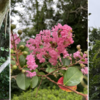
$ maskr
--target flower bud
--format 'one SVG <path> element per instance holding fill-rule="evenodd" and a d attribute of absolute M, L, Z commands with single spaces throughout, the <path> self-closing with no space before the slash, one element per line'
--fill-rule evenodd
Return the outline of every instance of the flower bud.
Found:
<path fill-rule="evenodd" d="M 79 50 L 80 48 L 80 44 L 79 46 L 78 44 L 76 48 Z"/>
<path fill-rule="evenodd" d="M 85 54 L 87 54 L 87 51 L 84 51 Z"/>
<path fill-rule="evenodd" d="M 85 60 L 86 59 L 82 59 L 80 60 L 84 62 Z"/>
<path fill-rule="evenodd" d="M 81 52 L 80 53 L 80 54 L 83 58 L 83 53 Z"/>
<path fill-rule="evenodd" d="M 81 49 L 77 50 L 80 52 L 83 50 Z"/>
<path fill-rule="evenodd" d="M 83 69 L 85 66 L 84 64 L 80 64 L 80 65 Z"/>
<path fill-rule="evenodd" d="M 12 67 L 14 71 L 15 70 L 17 69 L 17 65 L 13 65 Z"/>
<path fill-rule="evenodd" d="M 13 48 L 12 50 L 11 48 L 11 54 L 15 53 L 14 52 Z"/>
<path fill-rule="evenodd" d="M 22 68 L 22 73 L 25 73 L 27 71 L 23 69 Z"/>
<path fill-rule="evenodd" d="M 22 52 L 24 56 L 28 55 L 28 52 L 26 51 L 24 51 Z"/>
<path fill-rule="evenodd" d="M 21 50 L 24 49 L 24 45 L 20 45 L 20 47 L 19 47 Z"/>
<path fill-rule="evenodd" d="M 25 65 L 26 68 L 28 65 Z"/>
<path fill-rule="evenodd" d="M 22 30 L 18 30 L 18 34 L 21 35 L 22 34 Z"/>
<path fill-rule="evenodd" d="M 11 30 L 15 29 L 16 27 L 16 25 L 15 24 L 11 24 Z"/>

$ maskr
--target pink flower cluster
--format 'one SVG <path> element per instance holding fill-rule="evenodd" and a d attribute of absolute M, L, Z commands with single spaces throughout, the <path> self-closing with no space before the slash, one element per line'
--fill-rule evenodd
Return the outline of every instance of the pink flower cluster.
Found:
<path fill-rule="evenodd" d="M 84 53 L 82 56 L 80 51 L 78 51 L 74 53 L 73 56 L 75 59 L 80 59 L 79 65 L 80 64 L 87 64 L 88 62 L 87 54 Z"/>
<path fill-rule="evenodd" d="M 31 70 L 29 71 L 25 71 L 27 72 L 27 75 L 25 76 L 32 78 L 34 76 L 36 76 L 36 72 L 31 72 L 32 69 L 33 70 L 34 70 L 39 66 L 35 63 L 35 59 L 32 54 L 31 54 L 26 57 L 28 68 Z"/>
<path fill-rule="evenodd" d="M 56 65 L 57 64 L 57 60 L 60 56 L 61 52 L 64 56 L 62 57 L 66 58 L 64 57 L 68 57 L 70 56 L 66 50 L 66 48 L 74 42 L 72 36 L 72 28 L 70 26 L 66 25 L 62 26 L 61 24 L 56 25 L 58 26 L 53 27 L 51 31 L 50 30 L 46 30 L 40 31 L 40 33 L 36 35 L 36 38 L 34 39 L 30 38 L 32 39 L 28 40 L 26 46 L 29 47 L 30 50 L 32 50 L 32 55 L 35 55 L 39 61 L 41 63 L 45 62 L 46 59 L 48 59 L 48 60 L 52 65 Z"/>
<path fill-rule="evenodd" d="M 74 53 L 73 56 L 75 59 L 80 58 L 81 58 L 80 52 L 78 51 Z"/>
<path fill-rule="evenodd" d="M 31 53 L 30 56 L 29 54 L 26 58 L 28 67 L 30 70 L 34 70 L 39 66 L 35 63 L 35 59 Z"/>
<path fill-rule="evenodd" d="M 27 75 L 26 76 L 31 78 L 35 76 L 36 76 L 36 72 L 25 71 L 27 72 Z"/>
<path fill-rule="evenodd" d="M 18 43 L 19 45 L 20 40 L 21 41 L 19 37 L 18 38 L 17 34 L 13 34 L 12 36 L 11 34 L 11 48 L 13 48 L 14 42 L 15 40 L 15 47 Z"/>
<path fill-rule="evenodd" d="M 85 67 L 81 69 L 81 72 L 84 74 L 88 74 L 88 67 Z"/>

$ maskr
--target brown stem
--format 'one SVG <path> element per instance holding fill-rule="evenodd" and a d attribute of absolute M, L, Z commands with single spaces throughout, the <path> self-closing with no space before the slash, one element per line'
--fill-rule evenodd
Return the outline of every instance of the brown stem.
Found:
<path fill-rule="evenodd" d="M 61 69 L 70 67 L 78 63 L 80 60 L 76 62 L 77 63 L 72 64 L 67 67 L 59 66 L 62 68 L 58 68 L 54 71 L 50 73 L 46 74 L 46 76 L 47 76 L 54 73 L 55 72 Z"/>
<path fill-rule="evenodd" d="M 17 63 L 16 63 L 20 70 L 22 70 L 22 69 L 19 62 L 19 56 L 18 58 L 19 54 L 19 53 L 16 46 L 14 36 L 13 31 L 11 31 L 11 33 L 13 38 L 13 42 L 14 50 L 17 52 L 15 54 L 17 59 L 16 60 Z"/>
<path fill-rule="evenodd" d="M 77 94 L 78 94 L 84 97 L 85 99 L 86 100 L 87 100 L 87 94 L 84 94 L 72 89 L 64 85 L 58 83 L 51 79 L 52 78 L 47 77 L 47 75 L 36 75 L 39 76 L 46 77 L 48 80 L 58 85 L 59 87 L 59 85 L 69 89 L 70 90 L 76 93 Z"/>

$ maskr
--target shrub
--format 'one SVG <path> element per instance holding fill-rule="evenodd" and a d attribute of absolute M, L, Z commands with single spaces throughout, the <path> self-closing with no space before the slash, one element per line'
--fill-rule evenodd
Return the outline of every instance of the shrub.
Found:
<path fill-rule="evenodd" d="M 30 90 L 26 92 L 23 92 L 20 96 L 14 95 L 12 100 L 82 100 L 83 97 L 82 96 L 77 94 L 73 92 L 69 93 L 70 92 L 66 92 L 62 90 L 61 89 L 57 90 L 53 88 L 54 89 L 47 88 L 49 89 L 40 89 L 39 88 L 38 93 L 37 92 L 37 87 L 34 91 Z M 88 90 L 84 89 L 84 93 L 88 92 L 86 91 Z M 37 93 L 37 97 L 36 98 L 36 93 Z"/>

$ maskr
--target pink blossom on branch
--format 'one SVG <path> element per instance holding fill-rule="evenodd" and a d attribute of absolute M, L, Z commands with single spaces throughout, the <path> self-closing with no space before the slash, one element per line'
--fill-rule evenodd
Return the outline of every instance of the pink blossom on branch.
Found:
<path fill-rule="evenodd" d="M 34 70 L 39 66 L 35 63 L 35 59 L 31 53 L 30 56 L 29 54 L 26 58 L 28 67 L 30 70 Z"/>
<path fill-rule="evenodd" d="M 80 62 L 78 63 L 83 64 L 87 64 L 88 62 L 88 58 L 81 58 Z"/>
<path fill-rule="evenodd" d="M 36 55 L 36 56 L 39 60 L 40 64 L 41 63 L 45 62 L 45 58 L 43 58 L 44 53 L 42 52 Z"/>
<path fill-rule="evenodd" d="M 79 59 L 79 61 L 80 59 L 79 64 L 87 64 L 88 62 L 87 54 L 85 54 L 85 53 L 81 55 L 82 52 L 78 51 L 73 54 L 74 59 L 77 59 L 75 60 Z"/>
<path fill-rule="evenodd" d="M 81 69 L 81 72 L 84 74 L 88 74 L 88 67 L 85 67 Z"/>
<path fill-rule="evenodd" d="M 75 59 L 80 58 L 81 58 L 80 52 L 78 51 L 74 53 L 73 56 Z"/>
<path fill-rule="evenodd" d="M 27 75 L 26 73 L 26 76 L 31 78 L 35 76 L 36 76 L 36 72 L 34 72 L 26 71 Z"/>
<path fill-rule="evenodd" d="M 58 58 L 62 52 L 64 56 L 63 56 L 64 58 L 69 56 L 68 51 L 67 53 L 66 49 L 69 45 L 73 44 L 74 40 L 73 42 L 72 34 L 71 31 L 72 33 L 72 28 L 70 26 L 66 25 L 62 26 L 59 22 L 58 25 L 54 27 L 53 27 L 51 31 L 49 30 L 44 30 L 39 32 L 41 33 L 37 34 L 35 39 L 32 39 L 28 40 L 26 46 L 30 48 L 29 49 L 33 51 L 32 53 L 34 56 L 35 54 L 38 60 L 39 58 L 40 63 L 45 62 L 45 58 L 47 58 L 46 55 L 50 56 L 48 58 L 50 63 L 54 65 L 58 64 L 57 63 Z M 42 45 L 42 49 L 41 47 Z"/>

